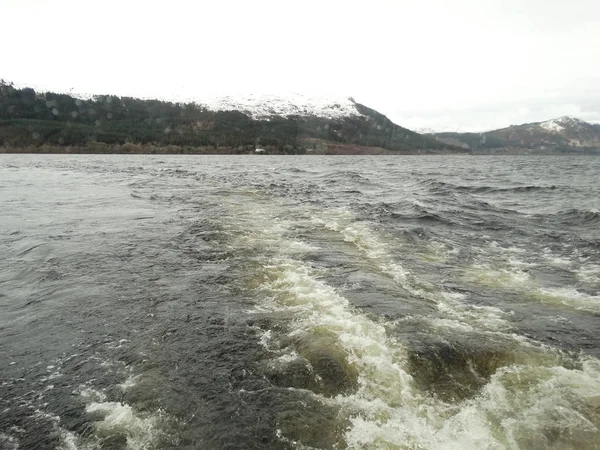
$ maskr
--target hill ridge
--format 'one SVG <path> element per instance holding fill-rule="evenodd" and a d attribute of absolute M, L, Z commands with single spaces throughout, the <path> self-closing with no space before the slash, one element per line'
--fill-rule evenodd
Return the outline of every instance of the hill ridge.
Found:
<path fill-rule="evenodd" d="M 460 146 L 473 152 L 492 151 L 496 153 L 516 151 L 553 152 L 561 153 L 568 152 L 600 153 L 600 125 L 587 122 L 576 117 L 570 116 L 562 116 L 544 121 L 521 124 L 484 132 L 476 133 L 446 132 L 428 134 L 428 135 L 448 144 Z"/>

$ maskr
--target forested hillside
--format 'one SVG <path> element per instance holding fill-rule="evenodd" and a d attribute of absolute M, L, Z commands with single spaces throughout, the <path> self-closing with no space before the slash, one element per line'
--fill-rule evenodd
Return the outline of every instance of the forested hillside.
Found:
<path fill-rule="evenodd" d="M 213 111 L 202 105 L 194 103 L 183 103 L 102 95 L 85 98 L 50 92 L 42 93 L 30 88 L 18 88 L 9 83 L 0 82 L 0 147 L 22 148 L 45 145 L 60 146 L 83 146 L 91 142 L 112 145 L 134 144 L 164 146 L 227 148 L 248 151 L 258 146 L 270 148 L 286 153 L 302 153 L 314 145 L 314 140 L 404 151 L 427 149 L 435 151 L 454 149 L 450 146 L 432 138 L 423 136 L 394 124 L 384 116 L 360 104 L 354 104 L 360 113 L 354 116 L 333 118 L 310 116 L 274 116 L 257 120 L 239 111 Z"/>

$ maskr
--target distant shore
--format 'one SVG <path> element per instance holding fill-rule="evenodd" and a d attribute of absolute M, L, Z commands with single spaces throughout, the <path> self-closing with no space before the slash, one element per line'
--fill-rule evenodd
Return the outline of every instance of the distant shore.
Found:
<path fill-rule="evenodd" d="M 134 144 L 118 144 L 112 145 L 101 143 L 91 143 L 84 146 L 56 146 L 50 145 L 19 147 L 0 147 L 0 153 L 7 154 L 136 154 L 159 155 L 248 155 L 252 154 L 257 156 L 268 155 L 406 155 L 433 154 L 445 154 L 447 153 L 437 150 L 389 150 L 378 147 L 370 147 L 332 143 L 313 148 L 297 148 L 286 150 L 268 147 L 262 148 L 258 151 L 251 147 L 216 147 L 212 146 L 202 147 L 175 146 L 177 145 L 162 146 Z M 455 152 L 448 152 L 447 154 L 456 154 Z"/>

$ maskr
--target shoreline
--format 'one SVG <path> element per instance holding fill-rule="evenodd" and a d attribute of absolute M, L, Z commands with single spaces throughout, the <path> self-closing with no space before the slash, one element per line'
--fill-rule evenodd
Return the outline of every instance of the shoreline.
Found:
<path fill-rule="evenodd" d="M 225 147 L 195 147 L 161 146 L 131 144 L 115 145 L 101 144 L 89 146 L 63 146 L 17 147 L 0 147 L 0 154 L 90 154 L 94 155 L 109 154 L 119 154 L 130 155 L 134 154 L 149 155 L 252 155 L 260 156 L 271 155 L 390 155 L 470 155 L 470 152 L 459 153 L 425 149 L 421 150 L 389 150 L 378 147 L 365 147 L 352 145 L 334 144 L 329 144 L 316 149 L 296 148 L 283 150 L 275 148 L 264 148 L 260 153 L 253 149 Z"/>

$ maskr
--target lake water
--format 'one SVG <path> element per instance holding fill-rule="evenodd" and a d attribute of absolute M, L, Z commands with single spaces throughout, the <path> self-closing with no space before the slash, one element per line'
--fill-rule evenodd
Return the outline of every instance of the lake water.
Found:
<path fill-rule="evenodd" d="M 599 449 L 600 439 L 600 157 L 363 157 L 0 155 L 0 449 Z"/>

